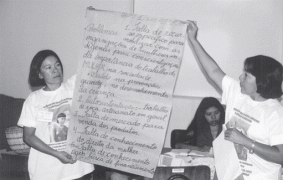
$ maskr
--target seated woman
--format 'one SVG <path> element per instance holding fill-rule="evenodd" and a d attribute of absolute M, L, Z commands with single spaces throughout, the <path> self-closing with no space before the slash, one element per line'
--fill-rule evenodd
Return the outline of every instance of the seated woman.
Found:
<path fill-rule="evenodd" d="M 222 130 L 222 126 L 225 122 L 225 112 L 223 107 L 217 99 L 212 97 L 205 97 L 201 102 L 199 106 L 191 123 L 184 134 L 177 141 L 175 148 L 178 149 L 187 149 L 203 151 L 209 151 L 212 146 L 213 140 L 220 134 Z"/>

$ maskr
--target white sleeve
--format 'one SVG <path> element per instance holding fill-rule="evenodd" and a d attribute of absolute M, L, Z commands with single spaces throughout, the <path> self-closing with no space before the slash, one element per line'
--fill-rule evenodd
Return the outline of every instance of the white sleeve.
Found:
<path fill-rule="evenodd" d="M 269 138 L 270 144 L 271 146 L 281 144 L 283 144 L 283 115 L 282 111 L 280 112 L 274 112 L 275 116 L 271 116 L 270 120 L 266 125 L 269 130 Z"/>
<path fill-rule="evenodd" d="M 229 100 L 229 99 L 234 97 L 236 92 L 238 91 L 238 88 L 240 88 L 239 83 L 240 82 L 238 82 L 232 78 L 226 75 L 225 75 L 222 81 L 222 92 L 223 90 L 222 97 L 222 101 L 221 103 L 226 105 Z"/>
<path fill-rule="evenodd" d="M 36 121 L 37 114 L 36 109 L 34 106 L 34 101 L 32 97 L 30 95 L 25 101 L 23 105 L 23 106 L 22 110 L 21 115 L 17 124 L 17 125 L 21 127 L 25 126 L 30 127 L 36 127 L 37 122 Z"/>

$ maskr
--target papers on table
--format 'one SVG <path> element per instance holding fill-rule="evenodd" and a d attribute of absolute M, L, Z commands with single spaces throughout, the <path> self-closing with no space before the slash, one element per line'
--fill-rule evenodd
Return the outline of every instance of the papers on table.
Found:
<path fill-rule="evenodd" d="M 198 157 L 213 157 L 213 151 L 211 147 L 211 150 L 208 152 L 204 152 L 195 150 L 185 149 L 172 149 L 171 151 L 161 155 L 159 161 L 158 165 L 161 166 L 179 166 L 184 165 L 188 163 L 191 163 L 192 160 Z"/>
<path fill-rule="evenodd" d="M 160 155 L 158 166 L 187 166 L 192 160 L 193 159 L 189 156 L 184 156 L 176 157 L 178 156 L 173 153 L 170 152 L 163 154 Z"/>
<path fill-rule="evenodd" d="M 196 150 L 192 150 L 187 154 L 190 156 L 202 156 L 209 157 L 213 157 L 213 149 L 211 148 L 209 152 L 198 151 Z"/>
<path fill-rule="evenodd" d="M 196 150 L 184 149 L 172 149 L 171 152 L 174 153 L 179 156 L 198 156 L 213 157 L 213 148 L 211 148 L 209 152 L 205 152 Z"/>

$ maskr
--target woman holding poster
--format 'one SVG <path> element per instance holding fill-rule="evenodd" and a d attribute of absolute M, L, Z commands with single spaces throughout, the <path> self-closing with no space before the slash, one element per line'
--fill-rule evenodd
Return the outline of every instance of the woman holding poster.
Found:
<path fill-rule="evenodd" d="M 198 29 L 194 22 L 189 22 L 187 32 L 188 40 L 191 45 L 192 50 L 195 54 L 197 59 L 204 69 L 209 77 L 215 82 L 218 87 L 222 89 L 222 103 L 226 105 L 226 114 L 225 118 L 227 130 L 223 132 L 225 140 L 233 142 L 238 155 L 239 164 L 242 170 L 242 175 L 233 179 L 264 180 L 271 180 L 278 179 L 281 174 L 281 164 L 283 164 L 283 109 L 280 103 L 277 99 L 281 97 L 282 93 L 281 84 L 282 86 L 282 65 L 277 61 L 272 58 L 266 56 L 260 55 L 247 58 L 244 63 L 243 73 L 239 78 L 240 82 L 231 78 L 224 73 L 218 65 L 203 48 L 197 39 L 197 33 Z"/>
<path fill-rule="evenodd" d="M 43 87 L 40 89 L 31 93 L 26 100 L 23 106 L 22 112 L 18 124 L 19 126 L 23 127 L 23 135 L 24 141 L 32 148 L 29 155 L 28 166 L 29 175 L 31 180 L 51 180 L 83 179 L 87 179 L 86 174 L 89 174 L 88 179 L 90 178 L 90 174 L 94 169 L 94 165 L 80 161 L 77 161 L 75 157 L 64 151 L 58 149 L 59 144 L 62 149 L 63 143 L 66 139 L 66 131 L 62 136 L 62 132 L 57 131 L 57 135 L 61 134 L 60 138 L 56 138 L 59 142 L 52 141 L 52 124 L 57 123 L 57 118 L 64 117 L 63 123 L 65 123 L 66 113 L 70 113 L 75 81 L 75 76 L 63 84 L 63 67 L 61 61 L 56 53 L 50 50 L 42 50 L 35 55 L 31 63 L 29 78 L 29 82 L 32 87 Z M 61 127 L 66 130 L 66 127 L 62 125 Z M 56 145 L 57 149 L 51 145 Z"/>

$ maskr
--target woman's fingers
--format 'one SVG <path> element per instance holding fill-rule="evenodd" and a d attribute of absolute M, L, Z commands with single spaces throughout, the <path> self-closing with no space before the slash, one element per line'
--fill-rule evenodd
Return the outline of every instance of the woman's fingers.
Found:
<path fill-rule="evenodd" d="M 227 129 L 224 133 L 224 137 L 226 140 L 230 140 L 232 135 L 233 131 L 235 128 L 231 128 Z"/>
<path fill-rule="evenodd" d="M 224 133 L 224 139 L 228 140 L 235 143 L 242 144 L 243 144 L 243 140 L 244 141 L 246 136 L 242 133 L 236 128 L 231 128 L 227 129 Z"/>
<path fill-rule="evenodd" d="M 76 158 L 74 158 L 69 154 L 63 151 L 59 152 L 60 155 L 59 158 L 60 161 L 65 164 L 69 163 L 72 164 L 76 162 L 77 161 Z"/>
<path fill-rule="evenodd" d="M 188 30 L 194 30 L 196 26 L 193 21 L 187 21 L 189 22 L 188 26 Z"/>

